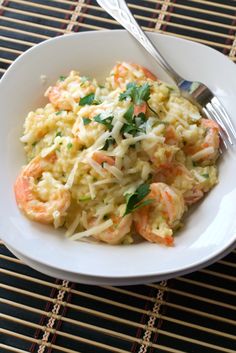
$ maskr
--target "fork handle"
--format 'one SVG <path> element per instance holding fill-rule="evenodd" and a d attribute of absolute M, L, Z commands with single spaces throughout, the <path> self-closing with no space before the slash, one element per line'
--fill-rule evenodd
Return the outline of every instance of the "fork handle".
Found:
<path fill-rule="evenodd" d="M 157 49 L 152 43 L 147 36 L 143 31 L 133 16 L 128 7 L 125 0 L 97 0 L 97 3 L 103 8 L 115 19 L 129 32 L 133 35 L 158 63 L 167 74 L 174 80 L 178 86 L 183 80 L 177 73 L 168 63 L 163 57 Z"/>

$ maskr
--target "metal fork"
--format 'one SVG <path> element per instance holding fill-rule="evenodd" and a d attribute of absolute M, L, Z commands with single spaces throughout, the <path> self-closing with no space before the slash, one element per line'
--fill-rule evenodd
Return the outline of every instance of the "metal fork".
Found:
<path fill-rule="evenodd" d="M 236 132 L 228 114 L 219 99 L 212 93 L 210 89 L 203 84 L 199 82 L 188 81 L 179 75 L 163 57 L 158 50 L 152 43 L 136 21 L 133 16 L 124 0 L 97 0 L 98 4 L 102 7 L 127 30 L 132 34 L 151 55 L 172 79 L 179 88 L 184 96 L 199 106 L 202 112 L 206 117 L 215 121 L 220 125 L 220 134 L 226 148 L 231 145 L 236 144 Z"/>

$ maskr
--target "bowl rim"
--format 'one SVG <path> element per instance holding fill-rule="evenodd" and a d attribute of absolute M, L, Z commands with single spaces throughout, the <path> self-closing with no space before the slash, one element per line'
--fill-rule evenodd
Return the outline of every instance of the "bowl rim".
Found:
<path fill-rule="evenodd" d="M 10 244 L 8 246 L 35 262 L 38 262 L 53 269 L 58 270 L 66 271 L 75 275 L 81 275 L 89 277 L 121 279 L 122 278 L 126 279 L 131 278 L 144 278 L 149 276 L 153 276 L 172 275 L 178 273 L 187 273 L 208 264 L 210 262 L 214 262 L 216 258 L 218 259 L 222 257 L 226 252 L 231 251 L 236 244 L 236 234 L 231 236 L 231 240 L 225 244 L 225 246 L 209 255 L 199 259 L 189 265 L 186 265 L 179 270 L 175 270 L 171 269 L 165 271 L 163 270 L 158 273 L 150 271 L 150 273 L 145 275 L 131 274 L 125 274 L 121 276 L 115 274 L 111 277 L 108 275 L 103 274 L 101 275 L 98 274 L 94 275 L 87 273 L 81 272 L 62 269 L 57 266 L 53 266 L 46 261 L 40 261 L 36 260 L 28 254 L 15 249 L 14 245 Z M 118 34 L 127 32 L 121 29 L 122 30 L 111 30 L 91 31 L 87 31 L 76 33 L 67 34 L 66 36 L 58 36 L 44 41 L 30 48 L 20 55 L 13 63 L 4 74 L 1 80 L 0 84 L 0 88 L 2 87 L 9 74 L 13 71 L 18 68 L 19 63 L 31 52 L 38 49 L 39 47 L 44 46 L 50 45 L 51 42 L 65 40 L 66 37 L 91 36 L 102 35 L 107 33 L 111 34 L 111 32 Z M 223 57 L 230 62 L 231 62 L 226 56 L 214 49 L 203 44 L 199 43 L 193 41 L 164 34 L 156 33 L 152 32 L 147 35 L 153 36 L 170 38 L 171 36 L 171 40 L 179 42 L 188 42 L 195 46 L 204 47 L 208 50 L 214 52 L 214 55 L 218 55 Z M 4 240 L 4 234 L 2 239 L 8 244 L 7 240 L 8 239 Z M 234 65 L 232 62 L 232 68 Z"/>

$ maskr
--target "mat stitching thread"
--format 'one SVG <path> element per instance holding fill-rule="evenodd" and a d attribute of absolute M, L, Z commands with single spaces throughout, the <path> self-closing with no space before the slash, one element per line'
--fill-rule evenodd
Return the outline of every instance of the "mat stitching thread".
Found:
<path fill-rule="evenodd" d="M 143 325 L 144 325 L 148 318 L 150 311 L 151 313 L 150 306 L 153 302 L 154 301 L 149 301 L 153 298 L 155 294 L 155 292 L 154 288 L 151 288 L 149 293 L 148 295 L 150 299 L 150 300 L 146 300 L 144 307 L 144 309 L 146 312 L 142 314 L 141 319 L 139 323 Z M 136 353 L 137 351 L 137 347 L 140 345 L 136 342 L 137 341 L 133 342 L 131 349 L 131 353 Z M 140 338 L 142 333 L 144 330 L 143 328 L 139 327 L 137 330 L 136 334 L 136 338 Z"/>
<path fill-rule="evenodd" d="M 146 353 L 149 346 L 151 346 L 151 344 L 150 342 L 152 333 L 151 328 L 155 327 L 154 326 L 161 307 L 164 294 L 164 287 L 166 287 L 167 285 L 167 281 L 161 281 L 160 284 L 161 287 L 163 287 L 158 290 L 155 303 L 153 307 L 152 311 L 147 324 L 147 328 L 143 336 L 142 341 L 143 342 L 139 349 L 138 353 Z"/>
<path fill-rule="evenodd" d="M 166 15 L 166 23 L 164 24 L 163 25 L 162 31 L 166 32 L 164 31 L 166 31 L 168 26 L 168 22 L 170 21 L 171 17 L 171 13 L 175 12 L 173 11 L 175 10 L 173 5 L 176 3 L 176 0 L 172 0 L 172 4 L 169 8 L 169 13 L 170 14 Z"/>
<path fill-rule="evenodd" d="M 50 341 L 51 345 L 55 343 L 57 336 L 57 330 L 58 332 L 62 324 L 62 317 L 66 317 L 66 314 L 68 309 L 67 305 L 63 305 L 62 311 L 60 315 L 60 317 L 57 322 L 55 326 L 55 331 Z M 66 292 L 67 292 L 67 297 L 66 295 L 65 302 L 66 304 L 71 302 L 72 292 L 71 294 L 71 289 L 74 289 L 75 285 L 76 284 L 72 283 Z M 47 351 L 47 353 L 51 353 L 52 351 L 52 347 L 49 347 Z"/>
<path fill-rule="evenodd" d="M 37 353 L 43 353 L 44 351 L 50 335 L 51 331 L 53 328 L 56 320 L 54 316 L 57 315 L 58 315 L 59 312 L 61 307 L 61 303 L 67 291 L 64 289 L 60 289 L 56 298 L 55 303 L 51 312 L 53 316 L 50 317 L 46 326 L 42 339 L 41 343 L 38 349 Z M 69 282 L 70 281 L 64 280 L 63 279 L 62 286 L 63 287 L 68 288 Z"/>
<path fill-rule="evenodd" d="M 157 19 L 156 25 L 155 26 L 155 30 L 158 31 L 161 29 L 162 23 L 161 21 L 164 21 L 165 16 L 166 16 L 165 12 L 167 12 L 170 2 L 170 0 L 164 0 L 166 1 L 162 4 L 159 15 Z"/>
<path fill-rule="evenodd" d="M 47 315 L 43 315 L 40 317 L 39 324 L 41 327 L 45 323 L 48 317 Z M 47 302 L 44 310 L 48 313 L 50 313 L 51 312 L 52 304 L 51 302 Z M 50 298 L 54 298 L 56 294 L 57 290 L 57 289 L 53 287 L 50 293 Z M 41 330 L 40 329 L 36 329 L 34 336 L 34 338 L 38 339 L 40 334 L 41 334 Z M 35 341 L 31 346 L 29 351 L 32 353 L 35 352 L 36 345 Z M 60 280 L 56 279 L 54 283 L 59 286 Z"/>
<path fill-rule="evenodd" d="M 78 17 L 81 14 L 82 4 L 86 3 L 85 2 L 85 0 L 79 0 L 78 3 L 75 8 L 72 15 L 69 23 L 66 28 L 65 33 L 69 33 L 73 30 L 74 22 L 76 22 Z"/>

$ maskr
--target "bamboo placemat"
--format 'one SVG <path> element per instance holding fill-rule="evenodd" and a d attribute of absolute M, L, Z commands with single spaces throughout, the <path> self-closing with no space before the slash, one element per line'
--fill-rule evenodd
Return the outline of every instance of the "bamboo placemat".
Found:
<path fill-rule="evenodd" d="M 235 289 L 236 251 L 213 265 L 190 275 L 154 284 L 117 288 L 108 286 L 102 287 L 76 284 L 48 277 L 33 270 L 17 259 L 0 242 L 0 265 L 1 269 L 0 308 L 1 317 L 0 326 L 1 333 L 0 352 L 35 353 L 96 353 L 110 352 L 123 353 L 200 353 L 234 353 L 236 349 L 236 294 Z M 92 30 L 119 28 L 119 25 L 97 6 L 96 1 L 82 0 L 75 1 L 63 0 L 20 0 L 4 1 L 0 0 L 0 39 L 1 43 L 0 74 L 4 73 L 8 66 L 23 52 L 30 47 L 48 38 L 72 32 Z M 209 45 L 235 60 L 236 1 L 232 0 L 152 0 L 138 1 L 133 0 L 128 3 L 137 20 L 145 30 L 154 31 L 189 39 Z"/>

